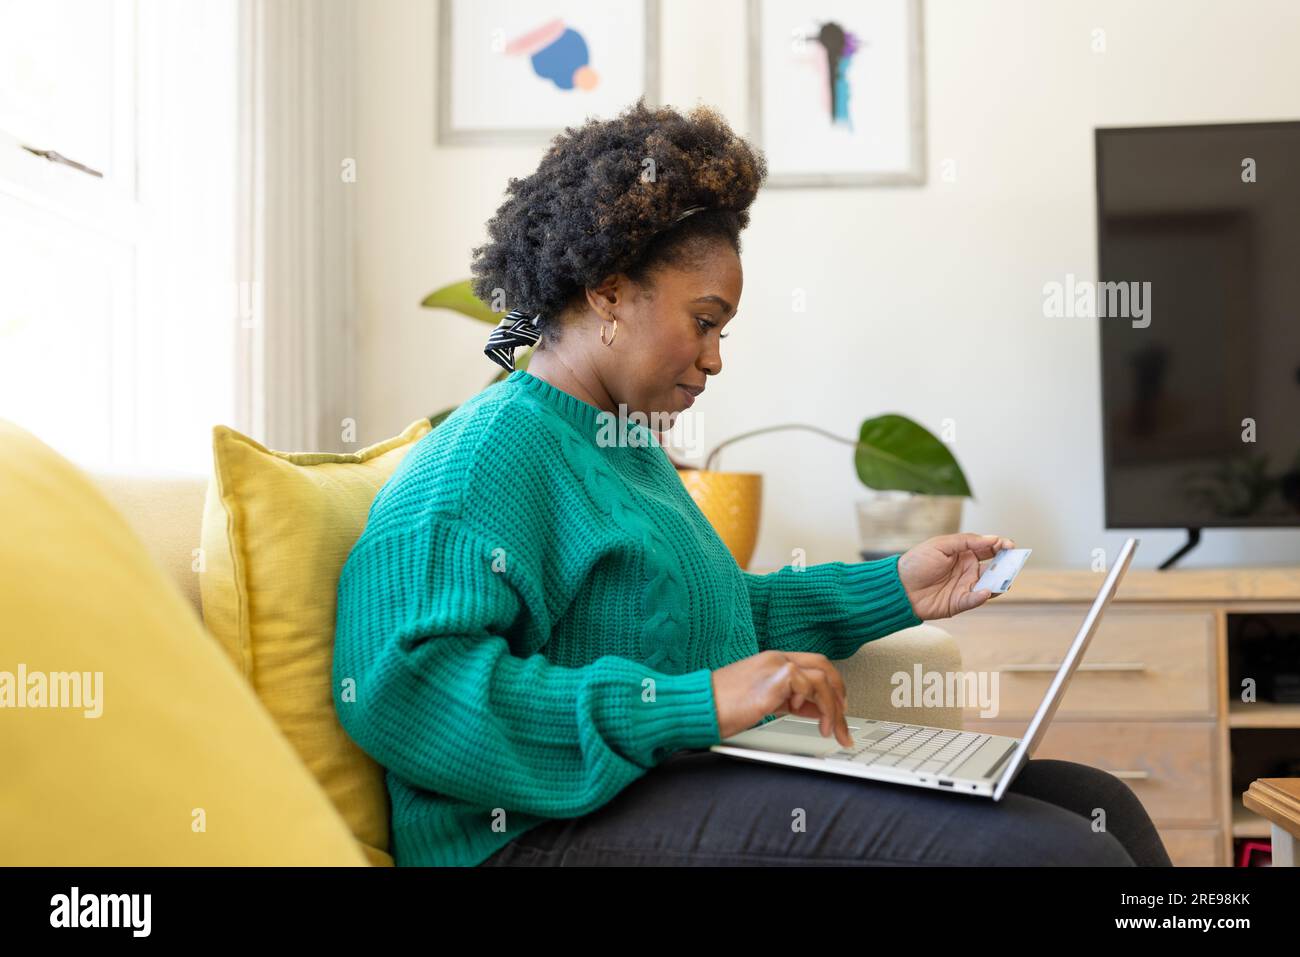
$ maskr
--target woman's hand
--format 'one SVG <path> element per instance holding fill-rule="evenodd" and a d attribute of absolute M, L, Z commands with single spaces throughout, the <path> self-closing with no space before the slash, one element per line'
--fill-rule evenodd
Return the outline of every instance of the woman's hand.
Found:
<path fill-rule="evenodd" d="M 828 658 L 818 653 L 768 650 L 713 671 L 712 679 L 719 729 L 724 739 L 756 725 L 767 714 L 781 715 L 789 713 L 805 717 L 820 717 L 820 731 L 823 737 L 830 736 L 833 730 L 837 741 L 846 749 L 854 743 L 845 720 L 847 703 L 846 689 L 842 678 Z"/>
<path fill-rule="evenodd" d="M 913 547 L 901 555 L 898 564 L 899 576 L 916 615 L 923 620 L 947 618 L 979 606 L 994 594 L 987 589 L 971 592 L 982 571 L 980 562 L 992 558 L 998 550 L 1016 547 L 1011 539 L 993 535 L 979 535 L 960 533 L 931 538 Z"/>

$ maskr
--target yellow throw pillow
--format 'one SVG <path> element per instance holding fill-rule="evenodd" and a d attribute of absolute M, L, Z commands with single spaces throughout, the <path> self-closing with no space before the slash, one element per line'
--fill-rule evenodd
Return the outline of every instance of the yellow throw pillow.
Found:
<path fill-rule="evenodd" d="M 90 479 L 72 463 L 13 423 L 0 420 L 0 767 L 0 864 L 25 866 L 364 865 L 366 861 L 345 823 L 258 700 L 207 633 L 193 608 Z"/>
<path fill-rule="evenodd" d="M 214 469 L 205 504 L 201 543 L 204 564 L 200 584 L 204 620 L 342 815 L 373 864 L 390 865 L 388 799 L 382 769 L 346 735 L 335 713 L 331 686 L 337 584 L 347 556 L 364 527 L 372 500 L 413 445 L 431 431 L 431 422 L 426 418 L 413 422 L 400 435 L 354 453 L 290 453 L 274 451 L 223 425 L 213 429 Z"/>

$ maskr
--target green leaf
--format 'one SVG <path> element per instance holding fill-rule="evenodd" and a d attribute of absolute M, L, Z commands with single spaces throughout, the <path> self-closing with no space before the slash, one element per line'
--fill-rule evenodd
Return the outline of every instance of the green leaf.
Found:
<path fill-rule="evenodd" d="M 879 490 L 900 490 L 923 494 L 972 496 L 971 491 L 962 470 L 947 446 L 924 427 L 912 420 L 898 414 L 887 414 L 865 420 L 860 427 L 859 444 L 855 447 L 854 458 L 858 478 L 868 487 Z"/>
<path fill-rule="evenodd" d="M 473 319 L 496 326 L 504 316 L 492 310 L 474 295 L 471 286 L 471 280 L 463 280 L 443 287 L 427 295 L 422 301 L 421 305 L 430 308 L 443 308 L 456 311 Z"/>

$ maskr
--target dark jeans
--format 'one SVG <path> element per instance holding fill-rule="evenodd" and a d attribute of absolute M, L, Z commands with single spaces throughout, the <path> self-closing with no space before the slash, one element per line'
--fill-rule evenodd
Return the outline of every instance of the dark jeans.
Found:
<path fill-rule="evenodd" d="M 1019 865 L 1171 866 L 1171 861 L 1145 809 L 1125 782 L 1102 770 L 1069 761 L 1032 758 L 1000 801 L 741 760 L 703 750 L 676 752 L 628 786 L 602 808 L 580 818 L 548 820 L 508 843 L 480 866 L 699 865 L 787 865 L 894 866 Z M 1105 822 L 1094 831 L 1093 819 Z"/>

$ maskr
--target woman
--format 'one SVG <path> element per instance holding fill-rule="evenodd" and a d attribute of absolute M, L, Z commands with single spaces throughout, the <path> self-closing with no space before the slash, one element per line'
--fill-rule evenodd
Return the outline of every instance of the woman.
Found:
<path fill-rule="evenodd" d="M 339 580 L 334 686 L 355 682 L 355 700 L 335 701 L 344 728 L 387 772 L 397 864 L 1025 863 L 1169 864 L 1152 824 L 1126 784 L 1103 772 L 1064 761 L 1031 761 L 1002 803 L 732 760 L 708 751 L 708 745 L 780 714 L 818 717 L 822 734 L 849 745 L 844 684 L 831 662 L 898 630 L 979 607 L 991 595 L 971 590 L 982 561 L 1013 542 L 997 536 L 945 535 L 878 562 L 824 564 L 759 576 L 742 572 L 689 496 L 654 434 L 695 402 L 722 367 L 720 343 L 742 297 L 739 235 L 766 170 L 762 156 L 705 107 L 684 115 L 640 102 L 613 121 L 590 121 L 557 137 L 532 176 L 512 181 L 473 263 L 477 296 L 513 307 L 484 348 L 510 375 L 462 405 L 409 453 L 377 496 Z M 513 369 L 514 348 L 536 343 L 528 371 Z M 806 812 L 805 831 L 790 826 L 795 807 Z M 1093 830 L 1101 808 L 1108 829 Z"/>

